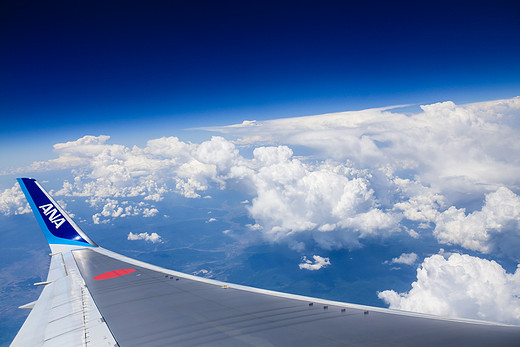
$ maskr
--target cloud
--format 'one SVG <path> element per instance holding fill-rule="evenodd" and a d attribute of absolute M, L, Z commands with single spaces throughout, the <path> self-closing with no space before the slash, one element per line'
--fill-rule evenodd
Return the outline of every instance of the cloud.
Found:
<path fill-rule="evenodd" d="M 275 143 L 309 148 L 316 157 L 333 159 L 338 161 L 349 160 L 362 167 L 373 168 L 388 166 L 393 172 L 411 170 L 422 183 L 454 198 L 459 198 L 467 193 L 485 192 L 494 189 L 501 185 L 518 187 L 520 183 L 520 144 L 516 139 L 518 135 L 518 124 L 514 120 L 520 112 L 520 96 L 512 99 L 465 105 L 456 105 L 451 101 L 421 106 L 422 111 L 412 115 L 403 114 L 388 108 L 346 112 L 263 121 L 252 127 L 214 127 L 212 130 L 247 139 L 261 138 L 269 138 Z"/>
<path fill-rule="evenodd" d="M 397 177 L 392 177 L 392 181 L 395 185 L 395 189 L 406 197 L 403 201 L 399 201 L 394 204 L 394 208 L 398 210 L 402 210 L 405 218 L 412 221 L 423 222 L 429 223 L 434 221 L 439 217 L 440 211 L 446 204 L 444 196 L 434 189 L 424 186 L 420 182 L 409 179 L 404 179 Z"/>
<path fill-rule="evenodd" d="M 0 213 L 1 213 L 7 216 L 10 215 L 22 214 L 29 213 L 31 210 L 29 205 L 18 183 L 15 183 L 13 187 L 6 189 L 0 193 Z"/>
<path fill-rule="evenodd" d="M 354 169 L 348 165 L 331 162 L 308 163 L 293 157 L 293 152 L 288 146 L 264 147 L 255 148 L 251 159 L 242 157 L 233 143 L 221 137 L 215 137 L 200 144 L 186 144 L 171 136 L 150 140 L 144 148 L 108 144 L 108 136 L 87 137 L 54 146 L 60 157 L 48 164 L 69 161 L 70 165 L 79 165 L 74 171 L 74 181 L 66 181 L 56 195 L 86 197 L 91 206 L 100 209 L 93 216 L 94 223 L 105 223 L 114 218 L 139 215 L 152 216 L 158 214 L 158 208 L 149 205 L 148 201 L 159 201 L 170 192 L 177 192 L 189 198 L 196 198 L 211 186 L 224 189 L 229 181 L 253 194 L 252 201 L 245 206 L 256 222 L 255 231 L 260 232 L 265 239 L 272 242 L 287 242 L 301 248 L 304 244 L 299 241 L 294 242 L 293 237 L 311 231 L 311 238 L 325 248 L 358 247 L 357 237 L 365 237 L 395 230 L 398 219 L 394 213 L 381 210 L 370 184 L 369 173 Z M 119 199 L 128 199 L 121 204 Z"/>
<path fill-rule="evenodd" d="M 59 143 L 54 145 L 54 151 L 59 154 L 59 157 L 45 162 L 33 162 L 29 167 L 24 169 L 23 171 L 45 171 L 67 169 L 88 165 L 90 158 L 100 155 L 106 147 L 104 144 L 108 141 L 110 137 L 105 135 L 95 136 L 87 135 L 74 141 L 70 141 L 65 143 Z"/>
<path fill-rule="evenodd" d="M 299 264 L 299 268 L 308 270 L 313 271 L 319 270 L 327 266 L 331 265 L 329 258 L 324 258 L 318 255 L 313 255 L 314 263 L 310 260 L 308 260 L 304 255 L 303 260 L 302 258 L 303 263 Z"/>
<path fill-rule="evenodd" d="M 93 215 L 94 223 L 101 223 L 125 216 L 138 215 L 150 217 L 159 214 L 159 207 L 152 204 L 175 192 L 187 198 L 209 197 L 209 189 L 236 189 L 248 195 L 244 205 L 253 222 L 243 227 L 269 241 L 285 243 L 301 251 L 310 241 L 325 249 L 360 247 L 365 238 L 386 236 L 399 231 L 417 239 L 432 231 L 439 242 L 457 245 L 482 252 L 500 252 L 514 258 L 520 242 L 518 233 L 517 190 L 520 185 L 520 143 L 517 141 L 520 98 L 461 106 L 446 102 L 421 106 L 421 111 L 414 114 L 405 114 L 391 108 L 376 109 L 254 122 L 246 121 L 238 125 L 211 129 L 239 139 L 229 140 L 217 135 L 199 144 L 184 142 L 173 136 L 149 140 L 144 147 L 111 144 L 108 135 L 89 136 L 53 146 L 58 158 L 31 164 L 30 170 L 70 169 L 75 178 L 64 182 L 62 188 L 54 195 L 84 197 L 96 211 Z M 3 213 L 18 211 L 18 203 L 7 194 L 0 208 Z M 480 211 L 466 212 L 467 202 L 485 198 L 486 202 Z M 250 147 L 241 154 L 244 144 Z"/>
<path fill-rule="evenodd" d="M 249 230 L 256 231 L 260 231 L 264 228 L 259 224 L 258 223 L 256 224 L 246 224 L 246 226 Z"/>
<path fill-rule="evenodd" d="M 211 277 L 212 275 L 211 271 L 209 271 L 205 269 L 203 269 L 196 271 L 192 272 L 193 275 L 198 276 Z"/>
<path fill-rule="evenodd" d="M 146 218 L 155 216 L 159 212 L 156 208 L 144 207 L 145 203 L 142 202 L 137 204 L 133 204 L 128 201 L 124 201 L 120 203 L 119 201 L 107 198 L 99 200 L 104 204 L 101 212 L 95 213 L 92 217 L 94 224 L 107 223 L 114 218 L 122 218 L 130 216 L 136 216 L 140 215 Z"/>
<path fill-rule="evenodd" d="M 142 212 L 143 217 L 147 218 L 148 217 L 152 217 L 156 215 L 159 212 L 158 209 L 154 208 L 144 208 L 144 210 Z"/>
<path fill-rule="evenodd" d="M 161 201 L 166 194 L 176 192 L 190 198 L 200 197 L 199 193 L 208 189 L 211 184 L 224 187 L 225 183 L 224 177 L 232 164 L 238 159 L 238 153 L 233 144 L 220 137 L 215 137 L 198 145 L 183 142 L 174 137 L 165 137 L 148 141 L 144 148 L 130 147 L 108 143 L 109 136 L 85 136 L 77 140 L 54 145 L 59 157 L 46 162 L 32 163 L 31 168 L 38 170 L 60 169 L 67 168 L 72 169 L 74 180 L 64 182 L 62 188 L 54 194 L 60 196 L 79 196 L 87 198 L 91 206 L 102 209 L 92 216 L 95 223 L 107 222 L 113 218 L 135 215 L 150 217 L 158 214 L 158 209 L 148 203 Z M 126 206 L 115 206 L 115 199 L 132 198 L 126 202 Z"/>
<path fill-rule="evenodd" d="M 259 147 L 254 150 L 252 164 L 247 170 L 242 170 L 242 176 L 250 181 L 256 196 L 246 208 L 261 228 L 257 228 L 267 240 L 275 242 L 291 239 L 297 235 L 303 236 L 306 231 L 313 231 L 311 237 L 324 248 L 356 247 L 358 237 L 366 237 L 396 230 L 396 223 L 399 219 L 393 213 L 385 212 L 378 207 L 378 203 L 365 172 L 359 171 L 344 165 L 327 162 L 316 165 L 307 164 L 293 157 L 291 149 L 285 146 L 276 147 Z"/>
<path fill-rule="evenodd" d="M 411 252 L 413 253 L 403 253 L 399 256 L 400 257 L 394 258 L 390 261 L 385 261 L 386 264 L 399 264 L 412 265 L 416 262 L 418 258 L 418 254 Z"/>
<path fill-rule="evenodd" d="M 162 243 L 161 235 L 160 237 L 156 232 L 152 232 L 150 235 L 146 232 L 137 234 L 135 234 L 131 232 L 128 234 L 127 240 L 144 240 L 148 242 L 155 243 Z"/>
<path fill-rule="evenodd" d="M 520 265 L 513 274 L 509 274 L 496 262 L 467 255 L 453 254 L 447 259 L 440 255 L 434 255 L 425 259 L 421 266 L 417 270 L 417 280 L 412 285 L 410 292 L 398 293 L 392 290 L 388 290 L 378 293 L 378 297 L 386 302 L 390 308 L 446 316 L 485 320 L 515 324 L 520 324 Z"/>
<path fill-rule="evenodd" d="M 500 187 L 495 192 L 487 194 L 485 198 L 485 203 L 481 210 L 466 214 L 464 208 L 458 209 L 453 206 L 440 214 L 436 219 L 436 226 L 433 233 L 438 240 L 443 243 L 460 245 L 468 249 L 489 253 L 494 250 L 497 249 L 518 259 L 518 249 L 520 249 L 520 197 L 505 187 Z"/>

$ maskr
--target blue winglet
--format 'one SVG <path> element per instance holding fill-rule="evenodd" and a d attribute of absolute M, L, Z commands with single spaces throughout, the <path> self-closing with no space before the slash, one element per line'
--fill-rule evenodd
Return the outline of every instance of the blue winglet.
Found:
<path fill-rule="evenodd" d="M 97 246 L 79 227 L 45 190 L 37 183 L 35 179 L 29 178 L 17 178 L 19 183 L 47 240 L 49 244 L 70 245 L 88 247 L 95 247 Z"/>

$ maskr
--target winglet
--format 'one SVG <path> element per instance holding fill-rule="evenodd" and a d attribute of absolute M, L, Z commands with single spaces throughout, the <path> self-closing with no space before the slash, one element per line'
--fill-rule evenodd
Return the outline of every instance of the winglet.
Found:
<path fill-rule="evenodd" d="M 41 186 L 35 179 L 29 178 L 17 178 L 19 183 L 47 240 L 50 245 L 64 245 L 88 247 L 95 247 L 98 245 L 91 240 L 56 202 Z"/>

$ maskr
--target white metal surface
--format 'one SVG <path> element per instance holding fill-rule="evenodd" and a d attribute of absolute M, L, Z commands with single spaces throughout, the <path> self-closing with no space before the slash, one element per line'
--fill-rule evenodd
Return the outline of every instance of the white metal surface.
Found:
<path fill-rule="evenodd" d="M 117 345 L 107 326 L 101 316 L 81 276 L 70 250 L 78 247 L 64 246 L 54 247 L 49 271 L 45 287 L 22 327 L 10 346 L 113 346 Z"/>

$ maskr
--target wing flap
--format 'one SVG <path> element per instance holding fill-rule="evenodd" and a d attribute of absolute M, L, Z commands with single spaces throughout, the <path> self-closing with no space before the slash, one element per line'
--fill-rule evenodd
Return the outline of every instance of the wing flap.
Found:
<path fill-rule="evenodd" d="M 12 346 L 84 346 L 88 344 L 103 346 L 115 346 L 116 342 L 98 310 L 78 270 L 72 254 L 68 251 L 64 253 L 57 253 L 52 255 L 51 264 L 48 276 L 50 283 L 45 286 L 39 298 L 36 302 L 30 314 L 12 343 Z"/>

